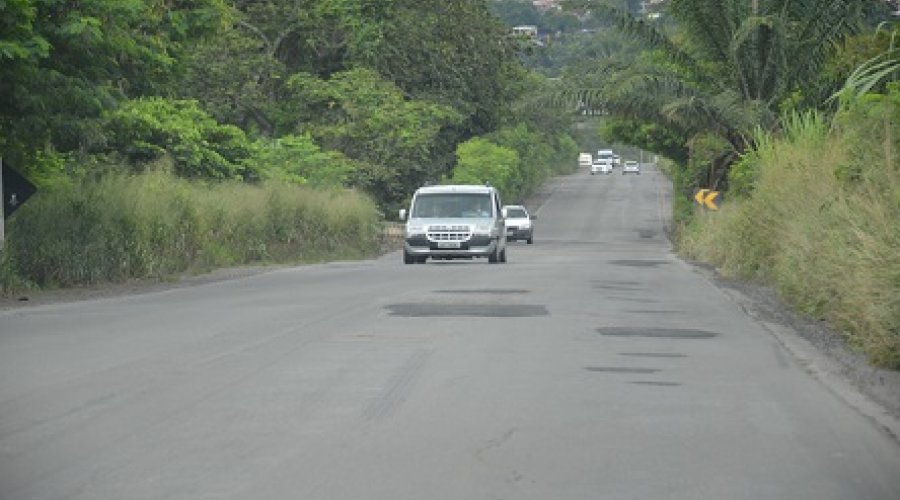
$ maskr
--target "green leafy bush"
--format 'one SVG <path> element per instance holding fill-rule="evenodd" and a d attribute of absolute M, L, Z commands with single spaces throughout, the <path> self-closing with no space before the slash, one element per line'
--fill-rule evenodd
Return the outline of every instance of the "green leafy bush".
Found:
<path fill-rule="evenodd" d="M 460 144 L 457 149 L 458 162 L 449 181 L 456 184 L 483 184 L 488 183 L 497 188 L 505 195 L 512 190 L 513 175 L 517 172 L 519 157 L 518 153 L 512 149 L 497 145 L 486 139 L 477 137 Z"/>
<path fill-rule="evenodd" d="M 314 186 L 342 186 L 348 184 L 350 178 L 359 165 L 336 151 L 323 151 L 309 135 L 287 135 L 276 139 L 261 139 L 256 142 L 253 156 L 246 161 L 248 170 L 253 170 L 262 179 L 283 181 L 300 184 L 308 184 Z"/>
<path fill-rule="evenodd" d="M 127 101 L 106 116 L 105 127 L 110 133 L 108 150 L 122 153 L 138 166 L 158 159 L 168 153 L 175 159 L 175 173 L 185 177 L 227 179 L 240 178 L 247 173 L 242 163 L 251 155 L 251 145 L 243 131 L 234 126 L 218 124 L 214 119 L 201 109 L 196 101 L 167 99 L 154 97 Z"/>

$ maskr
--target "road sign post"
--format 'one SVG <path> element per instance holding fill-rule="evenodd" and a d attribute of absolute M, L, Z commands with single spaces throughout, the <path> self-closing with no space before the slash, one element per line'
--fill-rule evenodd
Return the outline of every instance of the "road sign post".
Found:
<path fill-rule="evenodd" d="M 5 242 L 5 219 L 13 214 L 31 196 L 35 193 L 36 188 L 30 181 L 8 166 L 4 166 L 0 157 L 0 200 L 2 200 L 2 213 L 0 217 L 0 248 L 2 248 Z"/>

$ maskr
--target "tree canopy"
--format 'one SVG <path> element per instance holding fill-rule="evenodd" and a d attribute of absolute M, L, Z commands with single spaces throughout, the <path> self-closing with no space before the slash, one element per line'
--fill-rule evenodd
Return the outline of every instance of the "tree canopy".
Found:
<path fill-rule="evenodd" d="M 517 102 L 532 91 L 523 81 L 539 84 L 520 63 L 522 45 L 483 0 L 182 0 L 19 0 L 0 3 L 0 142 L 0 154 L 44 184 L 63 177 L 98 174 L 113 168 L 138 171 L 152 164 L 170 164 L 177 175 L 198 178 L 255 180 L 277 178 L 303 182 L 334 182 L 363 189 L 385 204 L 398 202 L 422 181 L 449 176 L 457 162 L 456 147 L 471 138 L 499 131 L 514 116 L 532 120 Z M 543 117 L 554 124 L 552 134 L 565 133 L 565 119 Z"/>

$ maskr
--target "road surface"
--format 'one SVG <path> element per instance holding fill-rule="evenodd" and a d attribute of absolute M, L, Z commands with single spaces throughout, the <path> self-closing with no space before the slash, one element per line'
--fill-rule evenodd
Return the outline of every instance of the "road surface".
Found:
<path fill-rule="evenodd" d="M 0 500 L 141 500 L 256 499 L 350 500 L 785 499 L 900 499 L 900 448 L 895 440 L 820 384 L 766 331 L 702 275 L 673 255 L 663 230 L 669 215 L 670 187 L 661 174 L 646 166 L 641 176 L 591 176 L 584 172 L 554 180 L 551 193 L 538 211 L 534 245 L 511 244 L 507 264 L 490 265 L 484 260 L 402 265 L 399 251 L 374 260 L 279 269 L 246 278 L 145 294 L 0 311 Z"/>

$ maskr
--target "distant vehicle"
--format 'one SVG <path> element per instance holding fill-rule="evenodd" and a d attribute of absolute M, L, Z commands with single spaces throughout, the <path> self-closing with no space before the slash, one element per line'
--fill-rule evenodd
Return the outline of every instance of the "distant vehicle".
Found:
<path fill-rule="evenodd" d="M 621 164 L 621 159 L 619 155 L 613 155 L 613 166 L 617 166 Z"/>
<path fill-rule="evenodd" d="M 622 174 L 624 175 L 630 173 L 634 173 L 638 175 L 640 174 L 640 168 L 638 162 L 631 160 L 625 161 L 625 162 Z"/>
<path fill-rule="evenodd" d="M 598 173 L 603 174 L 610 174 L 612 171 L 612 164 L 608 161 L 595 160 L 591 167 L 591 175 L 594 175 Z"/>
<path fill-rule="evenodd" d="M 506 230 L 499 191 L 493 187 L 474 185 L 443 185 L 420 187 L 413 196 L 409 210 L 401 209 L 398 217 L 406 221 L 403 260 L 404 264 L 423 263 L 428 259 L 448 259 L 486 257 L 490 263 L 506 262 Z"/>
<path fill-rule="evenodd" d="M 533 236 L 534 230 L 532 221 L 537 219 L 537 215 L 530 215 L 525 207 L 520 205 L 507 205 L 503 209 L 506 224 L 507 236 L 507 241 L 525 240 L 529 244 L 533 244 Z"/>
<path fill-rule="evenodd" d="M 591 166 L 593 160 L 591 153 L 581 153 L 578 160 L 579 162 L 579 166 L 587 168 Z"/>
<path fill-rule="evenodd" d="M 614 159 L 616 156 L 613 151 L 614 150 L 608 149 L 601 149 L 603 150 L 598 150 L 597 155 L 597 159 L 599 159 L 608 162 L 611 166 L 614 165 Z"/>

